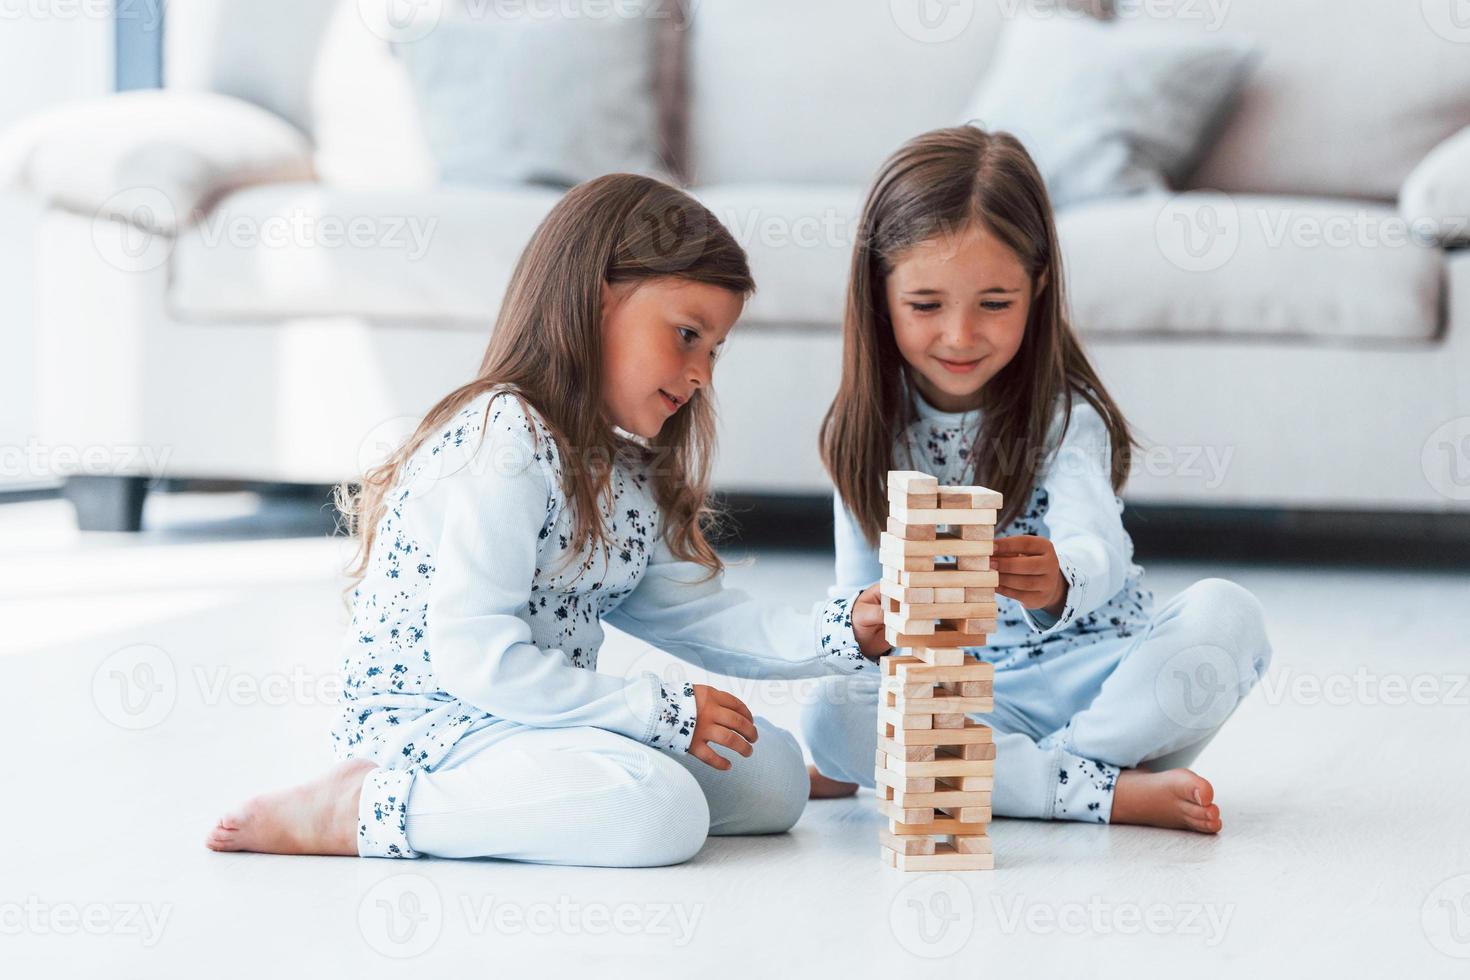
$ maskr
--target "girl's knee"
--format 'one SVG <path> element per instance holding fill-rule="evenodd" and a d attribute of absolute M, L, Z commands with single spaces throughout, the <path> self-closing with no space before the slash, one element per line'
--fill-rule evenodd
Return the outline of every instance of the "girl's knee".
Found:
<path fill-rule="evenodd" d="M 759 716 L 756 720 L 758 736 L 753 757 L 761 756 L 761 782 L 768 792 L 764 794 L 767 803 L 752 833 L 782 833 L 794 826 L 804 811 L 809 794 L 810 782 L 800 744 L 792 733 Z"/>
<path fill-rule="evenodd" d="M 625 860 L 616 862 L 628 866 L 662 866 L 682 863 L 694 857 L 704 845 L 711 827 L 708 801 L 696 780 L 685 768 L 654 750 L 649 754 L 653 763 L 645 777 L 622 805 L 614 807 L 610 817 L 618 822 L 618 831 L 626 849 Z"/>
<path fill-rule="evenodd" d="M 1201 639 L 1228 651 L 1235 657 L 1241 679 L 1253 682 L 1263 676 L 1270 662 L 1272 653 L 1266 631 L 1263 607 L 1255 595 L 1235 582 L 1221 578 L 1208 578 L 1195 583 L 1186 590 L 1188 614 L 1196 618 L 1195 628 L 1209 635 Z"/>

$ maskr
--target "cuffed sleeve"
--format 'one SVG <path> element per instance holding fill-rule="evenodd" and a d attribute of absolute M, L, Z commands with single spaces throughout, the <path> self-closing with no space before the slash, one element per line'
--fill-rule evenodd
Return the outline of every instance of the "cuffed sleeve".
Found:
<path fill-rule="evenodd" d="M 833 508 L 834 516 L 835 572 L 834 584 L 829 590 L 829 598 L 836 599 L 848 595 L 855 589 L 859 591 L 882 579 L 882 566 L 879 560 L 877 547 L 867 541 L 860 527 L 842 501 L 840 494 L 834 492 Z"/>
<path fill-rule="evenodd" d="M 563 650 L 538 648 L 524 616 L 536 572 L 538 537 L 556 518 L 552 495 L 555 447 L 544 433 L 533 437 L 520 410 L 505 404 L 482 439 L 473 439 L 436 457 L 434 471 L 417 475 L 412 482 L 423 506 L 439 509 L 443 527 L 432 558 L 435 566 L 427 600 L 425 647 L 432 657 L 436 681 L 445 692 L 492 715 L 538 727 L 593 726 L 653 744 L 687 743 L 693 727 L 693 692 L 667 692 L 652 671 L 624 678 L 574 666 Z"/>
<path fill-rule="evenodd" d="M 743 591 L 725 587 L 722 576 L 709 577 L 703 566 L 675 558 L 661 534 L 647 568 L 635 589 L 613 611 L 604 614 L 605 621 L 681 659 L 715 673 L 747 678 L 796 678 L 867 669 L 872 665 L 861 655 L 852 636 L 850 605 L 819 600 L 807 614 L 789 607 L 760 602 Z"/>
<path fill-rule="evenodd" d="M 1079 397 L 1073 403 L 1070 423 L 1056 453 L 1051 457 L 1040 482 L 1048 497 L 1048 508 L 1043 518 L 1058 558 L 1060 570 L 1069 587 L 1061 617 L 1054 618 L 1042 610 L 1022 610 L 1031 628 L 1046 635 L 1064 629 L 1079 617 L 1097 610 L 1123 587 L 1132 561 L 1132 545 L 1121 521 L 1122 505 L 1111 484 L 1111 453 L 1108 429 L 1094 407 Z M 1061 430 L 1063 422 L 1060 417 L 1053 431 Z"/>

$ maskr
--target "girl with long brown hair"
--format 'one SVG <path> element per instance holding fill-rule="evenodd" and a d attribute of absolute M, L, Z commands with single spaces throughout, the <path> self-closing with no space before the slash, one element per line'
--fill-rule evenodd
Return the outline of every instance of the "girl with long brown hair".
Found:
<path fill-rule="evenodd" d="M 334 743 L 340 763 L 320 779 L 246 802 L 220 820 L 205 842 L 211 849 L 397 857 L 493 857 L 548 863 L 623 866 L 671 864 L 693 856 L 708 834 L 779 833 L 799 817 L 810 785 L 794 736 L 759 719 L 734 695 L 706 685 L 663 681 L 651 670 L 624 677 L 596 672 L 604 621 L 711 671 L 743 677 L 795 677 L 874 670 L 868 657 L 885 648 L 877 627 L 852 624 L 854 609 L 878 610 L 872 590 L 816 604 L 810 615 L 766 606 L 721 585 L 721 562 L 706 536 L 708 469 L 714 441 L 713 362 L 753 286 L 744 252 L 712 214 L 681 191 L 647 178 L 620 173 L 573 188 L 546 216 L 518 261 L 476 377 L 439 400 L 400 449 L 338 497 L 349 526 L 360 538 Z"/>
<path fill-rule="evenodd" d="M 995 713 L 977 718 L 994 729 L 995 815 L 1151 824 L 1214 833 L 1222 826 L 1211 783 L 1183 766 L 1189 764 L 1263 673 L 1271 655 L 1257 599 L 1223 578 L 1198 581 L 1155 613 L 1122 521 L 1120 500 L 1134 439 L 1067 320 L 1061 255 L 1046 189 L 1031 157 L 1012 135 L 963 126 L 924 133 L 901 147 L 881 168 L 867 196 L 849 275 L 841 386 L 823 423 L 821 449 L 836 490 L 838 593 L 880 578 L 877 546 L 888 508 L 885 480 L 888 470 L 922 470 L 946 485 L 984 485 L 1003 493 L 991 566 L 997 574 L 997 632 L 975 654 L 995 664 Z M 837 796 L 872 783 L 877 682 L 854 677 L 808 707 L 802 722 L 813 757 L 813 795 Z"/>

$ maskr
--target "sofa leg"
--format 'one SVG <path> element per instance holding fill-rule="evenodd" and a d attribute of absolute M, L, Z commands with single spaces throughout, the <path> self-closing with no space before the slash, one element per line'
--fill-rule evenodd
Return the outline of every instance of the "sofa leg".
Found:
<path fill-rule="evenodd" d="M 141 529 L 143 508 L 148 486 L 148 478 L 141 476 L 109 476 L 88 475 L 67 477 L 61 494 L 75 506 L 79 530 L 87 531 L 137 532 Z"/>

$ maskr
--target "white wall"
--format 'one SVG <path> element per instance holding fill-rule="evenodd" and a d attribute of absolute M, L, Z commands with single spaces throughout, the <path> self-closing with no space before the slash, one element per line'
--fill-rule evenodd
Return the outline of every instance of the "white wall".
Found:
<path fill-rule="evenodd" d="M 74 99 L 97 96 L 111 90 L 114 75 L 112 22 L 100 3 L 53 4 L 28 2 L 0 4 L 0 130 L 27 113 Z M 24 446 L 34 429 L 32 281 L 31 246 L 37 209 L 32 202 L 0 194 L 0 449 Z M 0 485 L 11 486 L 32 481 L 18 480 L 12 471 L 16 452 L 0 452 Z"/>

